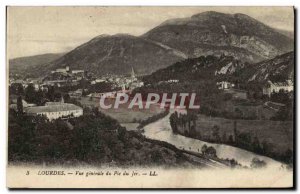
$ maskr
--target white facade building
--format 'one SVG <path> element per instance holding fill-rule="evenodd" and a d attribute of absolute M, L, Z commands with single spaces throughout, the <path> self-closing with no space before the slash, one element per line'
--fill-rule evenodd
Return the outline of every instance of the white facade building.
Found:
<path fill-rule="evenodd" d="M 57 119 L 59 118 L 71 116 L 72 117 L 78 117 L 82 115 L 83 115 L 83 109 L 80 107 L 73 104 L 65 103 L 48 103 L 44 106 L 42 106 L 28 107 L 24 109 L 25 113 L 26 113 L 29 115 L 42 115 L 46 116 L 49 120 Z"/>
<path fill-rule="evenodd" d="M 217 82 L 218 89 L 228 89 L 234 87 L 234 84 L 231 83 L 226 81 L 220 81 L 222 82 Z"/>
<path fill-rule="evenodd" d="M 281 90 L 286 92 L 290 92 L 293 91 L 294 88 L 293 83 L 291 80 L 287 80 L 286 82 L 280 82 L 274 83 L 270 81 L 268 81 L 268 82 L 263 88 L 263 94 L 266 95 L 271 96 L 272 92 L 277 93 Z"/>

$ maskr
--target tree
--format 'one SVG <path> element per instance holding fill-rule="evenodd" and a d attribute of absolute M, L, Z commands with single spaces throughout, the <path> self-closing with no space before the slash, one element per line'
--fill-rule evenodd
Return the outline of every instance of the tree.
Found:
<path fill-rule="evenodd" d="M 54 86 L 49 86 L 48 91 L 46 95 L 46 96 L 50 101 L 54 101 L 54 96 L 55 90 Z"/>
<path fill-rule="evenodd" d="M 9 88 L 9 94 L 23 95 L 24 93 L 24 89 L 22 84 L 20 83 L 12 83 L 10 87 Z"/>
<path fill-rule="evenodd" d="M 226 132 L 224 132 L 222 137 L 222 141 L 223 143 L 227 143 L 227 137 Z"/>
<path fill-rule="evenodd" d="M 210 146 L 208 147 L 207 148 L 204 152 L 204 156 L 205 155 L 212 158 L 216 158 L 217 157 L 216 153 L 216 149 L 214 147 Z"/>
<path fill-rule="evenodd" d="M 207 149 L 207 145 L 205 144 L 204 144 L 201 149 L 202 154 L 205 154 Z"/>
<path fill-rule="evenodd" d="M 273 152 L 273 147 L 274 147 L 271 143 L 266 140 L 263 140 L 261 146 L 262 146 L 262 150 L 263 154 L 269 154 Z"/>
<path fill-rule="evenodd" d="M 253 147 L 253 151 L 257 153 L 261 153 L 262 151 L 262 150 L 259 140 L 257 136 L 255 136 L 252 143 Z"/>
<path fill-rule="evenodd" d="M 29 84 L 25 90 L 25 99 L 26 101 L 31 103 L 35 103 L 36 99 L 35 101 L 36 94 L 35 96 L 35 89 L 33 85 L 34 84 Z"/>
<path fill-rule="evenodd" d="M 277 93 L 273 92 L 271 95 L 270 100 L 271 98 L 271 101 L 285 104 L 291 103 L 289 102 L 291 101 L 289 93 L 284 91 L 285 90 L 279 90 L 279 92 Z"/>
<path fill-rule="evenodd" d="M 233 130 L 234 140 L 236 144 L 238 142 L 237 139 L 238 134 L 237 129 L 237 122 L 235 119 L 233 124 L 234 126 L 233 125 Z"/>
<path fill-rule="evenodd" d="M 215 125 L 213 127 L 213 131 L 212 135 L 214 139 L 216 142 L 220 142 L 221 140 L 219 132 L 219 128 L 220 130 L 219 126 Z"/>
<path fill-rule="evenodd" d="M 156 164 L 160 164 L 164 162 L 164 158 L 162 154 L 159 150 L 155 150 L 151 152 L 150 155 L 151 161 Z"/>
<path fill-rule="evenodd" d="M 255 157 L 255 158 L 252 159 L 250 166 L 252 168 L 265 168 L 267 164 L 266 163 L 265 161 L 261 160 L 260 159 Z"/>
<path fill-rule="evenodd" d="M 170 119 L 170 124 L 172 129 L 174 133 L 177 133 L 178 131 L 177 123 L 178 121 L 178 114 L 175 110 L 175 113 L 171 114 Z"/>
<path fill-rule="evenodd" d="M 243 133 L 239 133 L 238 136 L 238 145 L 244 148 L 252 148 L 252 141 L 251 134 L 247 132 L 241 132 Z"/>
<path fill-rule="evenodd" d="M 17 110 L 19 114 L 23 114 L 23 102 L 21 101 L 23 101 L 21 96 L 20 95 L 17 99 Z"/>
<path fill-rule="evenodd" d="M 70 102 L 70 97 L 68 93 L 67 93 L 63 95 L 63 98 L 66 103 Z"/>
<path fill-rule="evenodd" d="M 229 135 L 228 139 L 228 143 L 231 144 L 235 143 L 234 142 L 233 137 L 232 135 Z"/>

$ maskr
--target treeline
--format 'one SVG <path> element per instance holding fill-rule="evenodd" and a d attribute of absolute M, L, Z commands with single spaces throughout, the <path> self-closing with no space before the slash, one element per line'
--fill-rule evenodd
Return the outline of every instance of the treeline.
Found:
<path fill-rule="evenodd" d="M 232 112 L 224 110 L 225 109 L 215 108 L 213 107 L 208 104 L 204 104 L 203 107 L 202 105 L 199 111 L 199 114 L 202 114 L 208 116 L 215 117 L 219 117 L 229 119 L 237 119 L 250 120 L 254 120 L 258 119 L 258 117 L 257 115 L 249 114 L 250 115 L 244 114 L 244 112 L 238 108 L 235 108 Z"/>
<path fill-rule="evenodd" d="M 81 103 L 76 100 L 77 99 L 70 98 L 69 94 L 61 91 L 61 90 L 56 87 L 52 86 L 48 86 L 48 91 L 42 90 L 36 90 L 32 84 L 30 84 L 24 89 L 20 89 L 23 87 L 18 87 L 18 89 L 14 88 L 14 92 L 10 93 L 10 98 L 14 97 L 12 96 L 17 96 L 17 99 L 22 99 L 29 103 L 33 103 L 39 106 L 43 105 L 47 102 L 52 102 L 61 101 L 63 97 L 65 103 L 71 103 L 76 105 L 82 107 Z M 9 102 L 12 103 L 12 102 L 13 101 Z"/>
<path fill-rule="evenodd" d="M 293 161 L 293 152 L 290 148 L 283 152 L 280 152 L 274 148 L 275 146 L 271 143 L 265 140 L 261 141 L 257 136 L 249 132 L 240 132 L 237 127 L 237 121 L 234 121 L 232 131 L 227 134 L 225 132 L 221 134 L 219 125 L 214 125 L 212 129 L 208 129 L 211 131 L 211 135 L 207 136 L 208 135 L 202 135 L 200 131 L 195 130 L 197 126 L 194 124 L 195 115 L 190 113 L 186 115 L 179 114 L 176 112 L 170 116 L 170 122 L 173 132 L 189 137 L 212 143 L 225 144 L 241 148 L 258 154 L 267 156 L 283 162 L 292 165 Z"/>
<path fill-rule="evenodd" d="M 175 134 L 178 133 L 180 133 L 180 131 L 184 131 L 185 134 L 189 133 L 189 132 L 193 134 L 191 135 L 195 135 L 195 131 L 196 125 L 197 116 L 194 112 L 188 111 L 187 114 L 181 114 L 176 111 L 170 115 L 170 124 L 172 129 Z"/>
<path fill-rule="evenodd" d="M 273 102 L 281 103 L 285 105 L 284 106 L 279 108 L 279 110 L 271 119 L 271 120 L 288 121 L 292 121 L 294 118 L 294 96 L 293 92 L 289 93 L 288 93 L 281 90 L 277 93 L 272 93 L 270 99 Z"/>
<path fill-rule="evenodd" d="M 114 164 L 120 166 L 130 166 L 134 165 L 147 166 L 163 165 L 166 166 L 180 166 L 186 162 L 186 158 L 167 143 L 157 142 L 148 140 L 141 135 L 131 132 L 126 131 L 126 128 L 120 126 L 117 121 L 103 114 L 96 109 L 85 110 L 85 114 L 83 116 L 66 120 L 58 119 L 50 122 L 42 116 L 33 117 L 17 113 L 12 110 L 9 111 L 8 136 L 8 157 L 9 163 L 13 162 L 15 163 L 22 162 L 32 164 L 43 164 L 76 165 L 80 164 L 99 165 L 107 165 Z M 177 153 L 174 156 L 173 152 Z"/>
<path fill-rule="evenodd" d="M 9 161 L 20 161 L 37 163 L 46 162 L 53 163 L 65 161 L 74 161 L 91 162 L 92 160 L 99 161 L 110 161 L 119 157 L 118 153 L 119 149 L 113 150 L 117 152 L 112 153 L 111 150 L 118 146 L 118 140 L 123 140 L 126 130 L 120 126 L 116 121 L 106 116 L 99 112 L 95 111 L 91 114 L 76 118 L 70 119 L 66 121 L 59 119 L 49 122 L 45 117 L 41 116 L 32 117 L 26 115 L 18 114 L 11 110 L 9 113 L 8 156 Z"/>
<path fill-rule="evenodd" d="M 60 101 L 63 96 L 66 101 L 72 102 L 69 95 L 68 94 L 69 91 L 74 91 L 78 89 L 82 89 L 83 93 L 81 94 L 84 96 L 90 93 L 99 92 L 105 92 L 112 91 L 113 87 L 111 83 L 101 82 L 103 83 L 90 84 L 90 81 L 84 79 L 80 81 L 78 85 L 72 86 L 64 86 L 60 87 L 54 86 L 47 86 L 47 90 L 42 90 L 40 89 L 36 90 L 33 84 L 29 84 L 25 89 L 21 84 L 16 83 L 12 84 L 9 88 L 9 92 L 10 96 L 22 96 L 22 97 L 25 101 L 39 105 L 43 105 L 45 102 L 50 101 Z"/>
<path fill-rule="evenodd" d="M 140 121 L 138 121 L 139 123 L 138 127 L 136 128 L 141 129 L 145 126 L 151 123 L 155 122 L 160 119 L 163 118 L 169 114 L 169 112 L 170 111 L 166 110 L 162 112 L 152 116 Z"/>

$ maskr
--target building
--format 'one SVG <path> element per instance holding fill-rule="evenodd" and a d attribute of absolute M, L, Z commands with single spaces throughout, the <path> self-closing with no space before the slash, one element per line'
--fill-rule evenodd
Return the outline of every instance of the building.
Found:
<path fill-rule="evenodd" d="M 222 82 L 217 82 L 218 89 L 228 89 L 234 87 L 234 84 L 231 83 L 226 81 L 220 81 Z"/>
<path fill-rule="evenodd" d="M 22 102 L 23 108 L 32 107 L 36 106 L 36 104 L 28 103 L 26 101 L 22 99 Z M 17 110 L 17 99 L 13 99 L 12 102 L 12 104 L 10 104 L 9 108 L 10 106 L 10 108 L 15 110 L 16 112 Z"/>
<path fill-rule="evenodd" d="M 50 102 L 43 106 L 37 106 L 24 108 L 24 111 L 26 114 L 35 116 L 36 115 L 43 115 L 47 117 L 50 121 L 54 119 L 62 118 L 67 117 L 78 117 L 82 115 L 83 115 L 83 109 L 80 107 L 73 104 L 68 103 L 56 102 Z"/>
<path fill-rule="evenodd" d="M 84 70 L 72 70 L 72 72 L 71 70 L 72 74 L 79 74 L 77 73 L 83 74 L 84 72 Z"/>
<path fill-rule="evenodd" d="M 131 80 L 132 82 L 137 80 L 135 72 L 132 66 L 131 73 Z"/>
<path fill-rule="evenodd" d="M 99 83 L 107 82 L 105 81 L 107 80 L 98 78 L 92 81 L 91 82 L 92 85 Z"/>
<path fill-rule="evenodd" d="M 273 92 L 276 93 L 278 93 L 280 91 L 289 92 L 293 91 L 294 87 L 293 86 L 293 82 L 290 80 L 288 80 L 284 82 L 275 82 L 277 83 L 269 81 L 264 85 L 263 90 L 263 94 L 266 95 L 270 97 Z"/>
<path fill-rule="evenodd" d="M 68 93 L 71 98 L 81 98 L 82 96 L 83 90 L 82 89 L 78 89 L 75 91 L 69 91 Z"/>
<path fill-rule="evenodd" d="M 64 67 L 66 68 L 59 68 L 54 71 L 51 71 L 51 73 L 68 73 L 70 71 L 69 66 Z"/>
<path fill-rule="evenodd" d="M 98 98 L 103 98 L 101 97 L 110 98 L 115 98 L 117 94 L 117 93 L 116 91 L 112 91 L 112 92 L 96 93 L 92 93 L 86 96 L 89 96 L 87 97 Z"/>

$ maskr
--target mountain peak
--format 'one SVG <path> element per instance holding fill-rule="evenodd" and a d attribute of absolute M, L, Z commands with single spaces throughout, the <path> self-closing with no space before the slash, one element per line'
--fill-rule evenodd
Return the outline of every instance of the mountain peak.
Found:
<path fill-rule="evenodd" d="M 198 57 L 202 55 L 209 55 L 213 53 L 215 55 L 220 55 L 223 53 L 234 56 L 244 61 L 251 62 L 257 62 L 266 59 L 274 58 L 277 55 L 293 50 L 293 40 L 285 36 L 274 29 L 251 17 L 245 14 L 239 13 L 231 14 L 212 11 L 207 11 L 205 12 L 199 13 L 187 18 L 183 18 L 168 20 L 157 27 L 144 34 L 143 37 L 161 43 L 184 53 L 189 57 Z"/>
<path fill-rule="evenodd" d="M 202 17 L 222 17 L 227 16 L 225 17 L 231 16 L 232 18 L 232 15 L 231 14 L 227 14 L 219 12 L 213 11 L 207 11 L 203 12 L 196 14 L 190 17 L 193 19 L 199 18 Z"/>
<path fill-rule="evenodd" d="M 126 33 L 118 33 L 113 35 L 112 36 L 112 37 L 116 37 L 129 38 L 136 38 L 136 37 L 130 34 Z"/>

